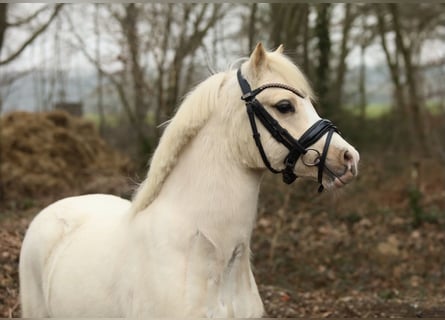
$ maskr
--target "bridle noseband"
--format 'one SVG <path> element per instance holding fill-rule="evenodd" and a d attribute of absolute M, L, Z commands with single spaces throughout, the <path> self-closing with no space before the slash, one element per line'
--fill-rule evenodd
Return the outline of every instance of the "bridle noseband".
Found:
<path fill-rule="evenodd" d="M 241 69 L 238 69 L 237 75 L 239 84 L 243 94 L 241 98 L 245 102 L 250 124 L 252 129 L 253 137 L 262 159 L 266 167 L 273 173 L 282 173 L 285 184 L 291 184 L 297 177 L 294 172 L 295 165 L 300 156 L 305 155 L 310 151 L 314 151 L 317 155 L 314 162 L 310 163 L 302 160 L 306 166 L 318 166 L 318 181 L 320 185 L 318 192 L 322 192 L 324 188 L 322 183 L 323 171 L 326 166 L 326 159 L 329 146 L 334 132 L 340 133 L 336 127 L 330 120 L 324 119 L 320 119 L 304 132 L 302 136 L 297 140 L 271 116 L 260 102 L 256 99 L 256 95 L 268 88 L 278 88 L 287 90 L 304 99 L 305 97 L 295 89 L 285 84 L 275 83 L 266 84 L 252 90 L 248 82 L 241 74 Z M 272 167 L 263 148 L 255 119 L 255 115 L 275 140 L 284 145 L 290 151 L 284 160 L 285 169 L 278 170 Z M 310 148 L 309 147 L 319 140 L 327 132 L 326 140 L 321 156 L 318 150 Z"/>

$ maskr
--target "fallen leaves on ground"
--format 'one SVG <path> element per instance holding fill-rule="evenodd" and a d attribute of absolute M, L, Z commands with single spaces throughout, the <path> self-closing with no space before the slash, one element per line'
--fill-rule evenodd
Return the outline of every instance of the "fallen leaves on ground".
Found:
<path fill-rule="evenodd" d="M 260 199 L 258 222 L 253 234 L 252 245 L 254 272 L 268 317 L 445 317 L 445 223 L 444 219 L 445 201 L 443 166 L 437 162 L 428 162 L 423 166 L 422 179 L 418 186 L 421 198 L 413 197 L 410 191 L 409 166 L 390 171 L 377 171 L 384 167 L 375 159 L 374 166 L 362 170 L 360 179 L 337 194 L 316 196 L 314 184 L 304 183 L 290 187 L 267 178 Z M 0 284 L 0 317 L 20 317 L 18 297 L 18 260 L 21 242 L 28 224 L 38 210 L 35 206 L 24 213 L 20 205 L 6 216 L 0 211 L 0 261 L 1 265 Z M 287 192 L 293 192 L 289 202 L 283 201 Z M 385 163 L 391 162 L 378 158 Z"/>

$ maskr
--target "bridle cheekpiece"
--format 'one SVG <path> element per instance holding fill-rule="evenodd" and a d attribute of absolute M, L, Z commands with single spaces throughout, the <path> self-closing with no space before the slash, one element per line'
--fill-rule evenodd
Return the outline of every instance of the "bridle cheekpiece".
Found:
<path fill-rule="evenodd" d="M 307 129 L 299 139 L 295 139 L 286 129 L 282 127 L 276 119 L 270 115 L 264 107 L 256 98 L 259 93 L 268 88 L 275 88 L 284 89 L 289 91 L 304 99 L 305 97 L 297 90 L 285 84 L 277 83 L 266 84 L 252 90 L 248 82 L 241 74 L 241 69 L 238 69 L 237 74 L 238 81 L 243 94 L 240 98 L 245 102 L 247 112 L 253 135 L 254 140 L 266 167 L 272 172 L 276 174 L 281 173 L 286 184 L 291 184 L 297 177 L 294 172 L 295 165 L 300 157 L 305 155 L 310 151 L 315 152 L 317 155 L 314 162 L 307 162 L 302 158 L 303 163 L 307 166 L 318 166 L 318 181 L 320 185 L 318 191 L 322 192 L 324 188 L 322 183 L 323 171 L 326 166 L 326 159 L 329 146 L 334 132 L 339 133 L 338 129 L 330 120 L 324 119 L 320 119 Z M 285 146 L 290 151 L 284 160 L 285 169 L 279 170 L 272 167 L 264 150 L 258 130 L 255 118 L 259 120 L 274 139 Z M 326 141 L 321 154 L 317 149 L 308 148 L 319 140 L 327 132 Z"/>

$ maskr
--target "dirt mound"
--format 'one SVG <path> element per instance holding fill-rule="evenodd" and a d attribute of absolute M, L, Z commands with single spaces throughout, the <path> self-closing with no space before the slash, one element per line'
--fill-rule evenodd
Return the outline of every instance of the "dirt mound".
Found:
<path fill-rule="evenodd" d="M 120 184 L 128 186 L 128 174 L 131 170 L 130 160 L 109 147 L 99 135 L 93 124 L 87 120 L 72 116 L 64 111 L 53 111 L 40 113 L 15 112 L 4 115 L 0 120 L 2 151 L 1 168 L 4 191 L 7 200 L 20 200 L 42 197 L 50 197 L 95 192 L 104 192 L 123 193 L 113 187 Z"/>

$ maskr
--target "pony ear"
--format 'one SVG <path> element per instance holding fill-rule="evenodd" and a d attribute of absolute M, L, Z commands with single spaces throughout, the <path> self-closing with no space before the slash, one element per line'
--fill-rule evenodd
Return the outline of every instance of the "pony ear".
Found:
<path fill-rule="evenodd" d="M 252 65 L 252 69 L 256 70 L 260 69 L 263 65 L 266 59 L 266 52 L 261 42 L 259 42 L 256 46 L 250 57 L 251 65 Z"/>
<path fill-rule="evenodd" d="M 280 44 L 276 50 L 274 51 L 277 53 L 283 54 L 284 50 L 284 48 L 283 44 Z"/>

